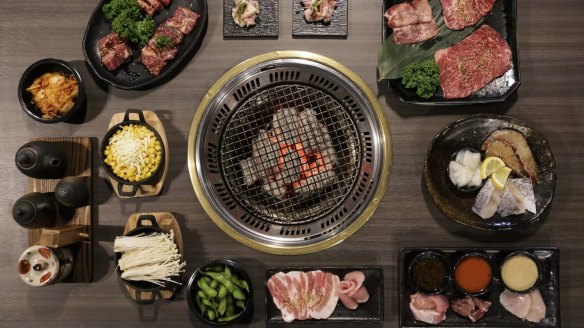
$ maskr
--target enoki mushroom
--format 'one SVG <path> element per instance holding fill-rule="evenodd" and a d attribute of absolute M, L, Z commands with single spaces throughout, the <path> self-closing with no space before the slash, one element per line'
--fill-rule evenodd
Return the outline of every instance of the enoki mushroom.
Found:
<path fill-rule="evenodd" d="M 125 236 L 117 237 L 114 243 L 114 251 L 122 253 L 118 265 L 122 272 L 121 277 L 126 280 L 137 281 L 145 281 L 163 286 L 165 282 L 180 283 L 171 279 L 172 276 L 177 277 L 184 269 L 186 262 L 181 262 L 181 258 L 174 240 L 174 234 L 172 229 L 169 234 L 159 233 L 148 235 L 142 234 L 134 236 Z"/>

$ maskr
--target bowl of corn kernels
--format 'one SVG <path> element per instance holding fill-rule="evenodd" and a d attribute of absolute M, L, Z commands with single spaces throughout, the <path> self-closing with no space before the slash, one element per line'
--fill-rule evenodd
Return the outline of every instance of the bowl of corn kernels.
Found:
<path fill-rule="evenodd" d="M 130 109 L 125 114 L 123 121 L 110 128 L 104 137 L 101 144 L 101 154 L 104 167 L 109 176 L 118 182 L 117 188 L 119 196 L 135 196 L 141 185 L 152 184 L 164 164 L 164 144 L 158 132 L 145 121 L 142 111 Z M 129 114 L 137 114 L 138 119 L 131 119 Z M 132 186 L 130 190 L 124 187 L 128 185 Z"/>

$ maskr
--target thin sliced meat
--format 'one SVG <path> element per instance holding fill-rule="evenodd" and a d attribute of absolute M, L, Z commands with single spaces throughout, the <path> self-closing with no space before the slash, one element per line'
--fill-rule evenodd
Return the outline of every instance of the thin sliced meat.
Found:
<path fill-rule="evenodd" d="M 500 34 L 491 27 L 487 25 L 483 25 L 469 36 L 453 46 L 445 49 L 438 50 L 435 54 L 435 61 L 440 67 L 440 84 L 446 99 L 460 98 L 464 98 L 481 89 L 488 83 L 507 72 L 512 66 L 512 53 L 510 47 Z"/>
<path fill-rule="evenodd" d="M 492 11 L 494 4 L 497 0 L 441 0 L 443 16 L 446 24 L 449 29 L 458 30 L 462 29 L 465 27 L 473 25 L 477 23 L 479 19 L 485 16 Z"/>
<path fill-rule="evenodd" d="M 422 42 L 432 38 L 438 34 L 439 28 L 437 24 L 433 21 L 427 23 L 422 23 L 393 28 L 392 39 L 396 44 L 413 44 Z"/>
<path fill-rule="evenodd" d="M 384 15 L 387 21 L 387 25 L 393 28 L 422 23 L 428 23 L 432 21 L 432 10 L 427 0 L 414 0 L 411 4 L 406 2 L 395 5 L 389 8 Z"/>
<path fill-rule="evenodd" d="M 502 306 L 508 311 L 519 318 L 524 319 L 528 314 L 530 310 L 531 306 L 531 297 L 527 294 L 523 294 L 515 293 L 505 289 L 501 294 L 499 300 Z"/>
<path fill-rule="evenodd" d="M 531 300 L 531 306 L 529 311 L 525 318 L 527 320 L 531 322 L 538 323 L 545 318 L 546 312 L 546 306 L 538 289 L 537 289 L 529 293 Z"/>

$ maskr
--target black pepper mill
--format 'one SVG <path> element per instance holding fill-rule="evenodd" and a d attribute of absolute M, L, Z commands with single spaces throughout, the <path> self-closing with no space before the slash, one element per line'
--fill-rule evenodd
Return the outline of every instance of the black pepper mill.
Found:
<path fill-rule="evenodd" d="M 58 202 L 65 206 L 75 208 L 87 205 L 89 200 L 89 193 L 87 185 L 84 181 L 83 178 L 70 176 L 63 179 L 58 183 L 55 189 L 55 197 Z"/>
<path fill-rule="evenodd" d="M 59 149 L 54 143 L 45 141 L 32 141 L 22 146 L 17 152 L 15 158 L 16 165 L 19 170 L 26 175 L 33 178 L 44 179 L 53 179 L 62 178 L 65 174 L 67 166 L 66 158 L 64 152 Z"/>

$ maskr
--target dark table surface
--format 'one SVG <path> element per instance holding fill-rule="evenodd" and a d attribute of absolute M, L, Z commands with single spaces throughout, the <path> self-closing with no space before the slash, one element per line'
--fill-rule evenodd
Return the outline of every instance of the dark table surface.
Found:
<path fill-rule="evenodd" d="M 255 310 L 250 327 L 264 327 L 263 282 L 265 268 L 289 266 L 382 266 L 384 271 L 385 319 L 382 327 L 396 327 L 398 323 L 398 254 L 401 247 L 433 246 L 438 247 L 498 247 L 553 246 L 561 249 L 561 316 L 565 327 L 578 327 L 582 321 L 581 305 L 584 301 L 584 203 L 581 198 L 584 187 L 584 117 L 582 110 L 584 92 L 584 2 L 577 0 L 556 1 L 518 0 L 518 34 L 522 82 L 515 98 L 503 104 L 460 107 L 419 107 L 402 104 L 385 84 L 376 82 L 376 60 L 381 38 L 381 1 L 350 1 L 348 39 L 293 39 L 291 33 L 292 0 L 280 2 L 280 37 L 272 40 L 223 40 L 222 0 L 209 0 L 209 23 L 206 36 L 198 52 L 176 77 L 162 86 L 146 91 L 126 91 L 101 86 L 92 79 L 84 63 L 82 40 L 86 25 L 98 1 L 27 1 L 0 2 L 0 98 L 0 179 L 3 183 L 0 204 L 3 220 L 0 238 L 0 326 L 158 326 L 201 326 L 188 312 L 186 300 L 182 293 L 173 301 L 159 301 L 155 306 L 139 307 L 127 297 L 114 271 L 113 239 L 122 233 L 127 218 L 134 212 L 171 211 L 179 219 L 185 242 L 187 273 L 213 258 L 231 258 L 241 263 L 252 277 L 256 287 Z M 187 139 L 195 109 L 208 89 L 227 69 L 248 58 L 265 52 L 290 49 L 316 52 L 339 61 L 362 77 L 378 96 L 391 126 L 393 141 L 393 166 L 389 187 L 381 204 L 368 223 L 355 234 L 337 246 L 314 254 L 290 257 L 265 254 L 243 246 L 226 235 L 207 217 L 193 191 L 187 166 Z M 13 204 L 27 189 L 27 178 L 19 173 L 14 164 L 14 154 L 19 147 L 32 137 L 88 136 L 102 139 L 112 115 L 128 108 L 154 109 L 162 118 L 170 144 L 169 180 L 161 197 L 136 200 L 122 200 L 113 194 L 103 169 L 99 168 L 94 190 L 94 263 L 93 282 L 86 284 L 59 284 L 43 288 L 28 287 L 18 278 L 15 262 L 27 245 L 26 231 L 14 222 L 10 213 Z M 556 195 L 548 217 L 544 223 L 520 236 L 497 235 L 486 236 L 464 230 L 444 217 L 433 203 L 423 183 L 422 172 L 426 151 L 433 137 L 443 126 L 456 119 L 479 113 L 505 114 L 526 122 L 538 129 L 548 140 L 556 156 L 558 171 Z M 46 125 L 31 120 L 20 109 L 16 91 L 19 77 L 32 62 L 47 57 L 59 58 L 72 62 L 87 80 L 88 110 L 83 123 Z"/>

